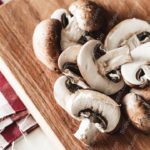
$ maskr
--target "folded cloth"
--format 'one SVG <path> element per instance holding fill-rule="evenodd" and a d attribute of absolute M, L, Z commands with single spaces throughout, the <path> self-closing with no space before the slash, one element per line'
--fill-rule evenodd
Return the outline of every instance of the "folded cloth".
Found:
<path fill-rule="evenodd" d="M 13 123 L 14 122 L 20 120 L 24 118 L 28 115 L 28 113 L 25 109 L 25 111 L 20 112 L 16 114 L 12 115 L 8 117 L 3 118 L 3 121 L 1 118 L 0 123 L 0 133 L 7 127 Z"/>
<path fill-rule="evenodd" d="M 1 72 L 0 74 L 0 101 L 1 99 L 0 106 L 0 119 L 4 117 L 8 116 L 12 114 L 14 114 L 18 112 L 26 110 L 25 106 L 24 105 L 16 94 L 15 92 L 5 78 L 2 74 Z"/>
<path fill-rule="evenodd" d="M 4 150 L 12 144 L 15 140 L 19 138 L 23 135 L 30 133 L 31 131 L 37 127 L 37 123 L 35 121 L 32 117 L 33 116 L 29 115 L 28 116 L 23 119 L 23 120 L 15 122 L 6 128 L 0 135 L 0 150 Z"/>
<path fill-rule="evenodd" d="M 23 135 L 31 132 L 34 128 L 38 126 L 34 119 L 32 117 L 28 112 L 26 108 L 20 99 L 7 81 L 5 77 L 3 76 L 1 72 L 0 73 L 0 150 L 4 150 L 12 144 L 12 143 Z"/>
<path fill-rule="evenodd" d="M 7 100 L 0 91 L 0 119 L 2 119 L 10 115 L 15 114 L 15 110 L 11 107 Z"/>

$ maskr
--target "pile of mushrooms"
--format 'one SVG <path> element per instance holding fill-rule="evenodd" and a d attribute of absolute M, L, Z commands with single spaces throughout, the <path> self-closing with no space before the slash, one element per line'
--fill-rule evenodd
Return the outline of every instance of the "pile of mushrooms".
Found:
<path fill-rule="evenodd" d="M 145 21 L 135 18 L 122 21 L 110 30 L 103 43 L 99 37 L 92 36 L 95 32 L 99 33 L 105 27 L 107 27 L 108 23 L 106 19 L 108 12 L 101 6 L 90 0 L 77 0 L 70 5 L 68 10 L 61 8 L 57 10 L 47 19 L 39 23 L 36 27 L 33 36 L 33 44 L 34 52 L 37 58 L 52 71 L 61 72 L 63 75 L 58 78 L 54 86 L 54 96 L 57 103 L 76 120 L 81 121 L 80 127 L 79 128 L 74 135 L 77 138 L 88 145 L 93 143 L 97 134 L 100 133 L 111 133 L 117 130 L 122 116 L 121 113 L 121 109 L 125 107 L 126 113 L 134 126 L 144 132 L 150 133 L 150 62 L 150 25 Z M 118 103 L 111 97 L 115 94 L 119 93 L 126 85 L 130 88 L 129 93 L 122 98 L 120 98 L 120 102 Z"/>

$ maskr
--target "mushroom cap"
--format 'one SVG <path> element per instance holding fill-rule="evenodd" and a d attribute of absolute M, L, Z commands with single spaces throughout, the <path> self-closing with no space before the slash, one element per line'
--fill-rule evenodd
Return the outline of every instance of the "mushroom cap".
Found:
<path fill-rule="evenodd" d="M 88 87 L 83 81 L 74 79 L 74 78 L 69 77 L 65 76 L 60 76 L 62 77 L 59 77 L 56 81 L 54 85 L 54 95 L 55 99 L 60 106 L 67 111 L 66 106 L 68 102 L 69 100 L 70 102 L 70 96 L 76 91 L 81 88 L 88 88 Z"/>
<path fill-rule="evenodd" d="M 143 89 L 134 89 L 136 88 L 131 89 L 131 93 L 132 92 L 142 97 L 146 102 L 150 104 L 150 87 L 147 87 Z"/>
<path fill-rule="evenodd" d="M 80 74 L 77 64 L 77 57 L 81 47 L 81 45 L 74 45 L 76 46 L 72 46 L 68 48 L 64 51 L 63 51 L 59 57 L 58 62 L 59 70 L 60 68 L 61 72 L 65 73 L 64 74 L 72 76 L 73 74 L 73 76 L 75 75 L 80 76 Z"/>
<path fill-rule="evenodd" d="M 109 50 L 113 50 L 112 49 L 120 47 L 122 42 L 124 42 L 124 41 L 129 39 L 129 38 L 135 34 L 137 35 L 138 34 L 146 31 L 149 32 L 150 32 L 150 25 L 145 21 L 138 19 L 134 18 L 132 19 L 127 19 L 123 21 L 118 24 L 110 31 L 105 40 L 105 44 L 104 45 L 105 49 Z"/>
<path fill-rule="evenodd" d="M 150 42 L 146 43 L 138 47 L 131 51 L 131 56 L 133 60 L 131 63 L 128 63 L 121 66 L 121 73 L 124 79 L 125 83 L 132 87 L 141 86 L 145 85 L 147 81 L 143 78 L 142 77 L 139 81 L 137 78 L 137 74 L 140 69 L 142 69 L 145 75 L 146 74 L 150 79 L 150 75 L 147 75 L 147 71 L 145 66 L 149 66 L 147 65 L 150 64 Z M 150 80 L 147 78 L 146 78 L 146 79 Z"/>
<path fill-rule="evenodd" d="M 61 36 L 60 34 L 61 32 L 62 27 L 60 22 L 57 20 L 52 19 L 48 19 L 39 23 L 36 27 L 34 31 L 33 38 L 33 46 L 34 52 L 37 58 L 51 70 L 53 71 L 57 71 L 58 70 L 57 61 L 59 54 L 61 50 L 60 44 Z"/>
<path fill-rule="evenodd" d="M 78 0 L 74 2 L 70 5 L 69 10 L 76 18 L 78 23 L 79 27 L 80 28 L 85 31 L 95 31 L 101 29 L 106 23 L 105 17 L 106 13 L 106 11 L 103 7 L 98 5 L 94 2 L 89 0 Z"/>
<path fill-rule="evenodd" d="M 96 91 L 89 90 L 83 89 L 79 89 L 79 90 L 72 95 L 71 95 L 70 99 L 67 104 L 67 109 L 71 115 L 77 119 L 81 119 L 79 115 L 82 110 L 86 110 L 89 109 L 96 113 L 101 115 L 106 121 L 107 123 L 107 127 L 102 131 L 105 132 L 111 132 L 116 129 L 117 126 L 120 120 L 121 113 L 120 112 L 120 106 L 113 100 L 109 97 L 103 94 Z M 97 128 L 97 123 L 95 123 L 95 124 Z M 112 116 L 113 113 L 113 118 Z"/>
<path fill-rule="evenodd" d="M 134 93 L 130 93 L 128 94 L 124 97 L 123 102 L 125 106 L 127 113 L 134 126 L 143 131 L 146 132 L 150 133 L 150 105 L 147 103 L 139 96 Z"/>
<path fill-rule="evenodd" d="M 51 19 L 55 19 L 60 21 L 61 22 L 63 27 L 66 27 L 68 24 L 71 17 L 70 13 L 65 9 L 64 8 L 60 8 L 60 9 L 55 10 L 50 17 Z"/>
<path fill-rule="evenodd" d="M 113 94 L 117 92 L 121 89 L 123 88 L 124 84 L 123 80 L 117 83 L 115 83 L 110 80 L 105 76 L 100 74 L 98 69 L 98 65 L 97 64 L 95 60 L 94 62 L 94 49 L 97 44 L 100 44 L 100 41 L 92 40 L 90 40 L 90 41 L 83 45 L 81 48 L 77 58 L 77 61 L 80 72 L 82 76 L 85 80 L 90 86 L 93 89 L 95 89 L 99 91 L 108 95 L 109 95 Z"/>

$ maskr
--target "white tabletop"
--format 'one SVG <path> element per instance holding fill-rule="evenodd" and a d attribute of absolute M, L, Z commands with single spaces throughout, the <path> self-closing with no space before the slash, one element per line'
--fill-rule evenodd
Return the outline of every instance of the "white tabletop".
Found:
<path fill-rule="evenodd" d="M 40 128 L 38 128 L 36 129 L 28 135 L 26 135 L 24 139 L 24 137 L 22 137 L 15 142 L 13 147 L 8 148 L 8 150 L 57 150 L 57 149 L 51 140 L 49 140 L 49 139 L 43 132 Z"/>

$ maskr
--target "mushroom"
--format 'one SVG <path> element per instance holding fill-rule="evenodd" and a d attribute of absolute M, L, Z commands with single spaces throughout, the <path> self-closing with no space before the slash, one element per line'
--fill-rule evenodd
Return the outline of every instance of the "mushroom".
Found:
<path fill-rule="evenodd" d="M 61 52 L 71 46 L 73 46 L 79 44 L 83 44 L 92 38 L 88 35 L 85 34 L 87 33 L 79 28 L 75 17 L 71 17 L 71 16 L 67 10 L 63 9 L 58 9 L 52 14 L 51 19 L 48 19 L 41 22 L 37 25 L 34 31 L 33 38 L 33 46 L 36 57 L 51 70 L 54 71 L 58 71 L 57 61 L 59 56 Z"/>
<path fill-rule="evenodd" d="M 105 44 L 104 45 L 105 49 L 110 50 L 120 47 L 124 45 L 127 45 L 131 48 L 129 49 L 133 49 L 140 45 L 149 41 L 150 41 L 150 25 L 145 21 L 138 19 L 135 18 L 131 19 L 127 19 L 123 21 L 118 24 L 110 31 L 105 40 Z"/>
<path fill-rule="evenodd" d="M 71 95 L 79 89 L 85 88 L 89 88 L 83 81 L 70 77 L 66 76 L 62 76 L 58 78 L 55 83 L 54 88 L 54 96 L 57 102 L 60 106 L 66 110 L 66 106 L 68 101 L 69 101 Z"/>
<path fill-rule="evenodd" d="M 60 21 L 62 25 L 63 29 L 64 28 L 69 24 L 69 20 L 71 19 L 71 15 L 66 9 L 62 8 L 55 10 L 52 14 L 50 18 L 52 19 L 56 19 Z"/>
<path fill-rule="evenodd" d="M 80 28 L 85 31 L 91 32 L 92 31 L 100 30 L 102 28 L 106 25 L 106 16 L 107 12 L 106 11 L 103 7 L 98 5 L 94 2 L 89 0 L 78 0 L 74 2 L 70 5 L 69 10 L 77 20 L 77 22 L 79 26 L 79 28 Z"/>
<path fill-rule="evenodd" d="M 52 19 L 48 19 L 39 23 L 36 27 L 34 31 L 33 38 L 33 44 L 34 52 L 37 58 L 51 70 L 54 71 L 58 71 L 58 67 L 57 62 L 58 57 L 61 52 L 60 39 L 61 41 L 61 35 L 60 35 L 62 27 L 60 22 L 58 20 Z"/>
<path fill-rule="evenodd" d="M 121 66 L 121 73 L 123 77 L 125 82 L 131 87 L 142 87 L 140 88 L 146 87 L 150 80 L 150 42 L 148 42 L 138 47 L 131 51 L 131 56 L 133 60 L 132 62 L 125 64 Z"/>
<path fill-rule="evenodd" d="M 80 72 L 85 81 L 89 84 L 91 88 L 99 91 L 108 95 L 111 95 L 117 92 L 123 88 L 124 84 L 123 79 L 122 81 L 121 75 L 119 69 L 120 66 L 128 62 L 131 62 L 132 59 L 131 58 L 129 48 L 126 46 L 116 49 L 106 52 L 105 51 L 102 46 L 101 42 L 96 40 L 90 40 L 90 41 L 83 45 L 80 50 L 77 59 L 77 61 Z"/>
<path fill-rule="evenodd" d="M 150 104 L 150 88 L 148 85 L 148 87 L 141 89 L 137 88 L 139 89 L 135 88 L 131 89 L 131 93 L 132 92 L 142 97 L 146 102 Z"/>
<path fill-rule="evenodd" d="M 66 9 L 60 8 L 53 12 L 53 14 L 51 16 L 52 19 L 56 19 L 60 21 L 62 25 L 63 28 L 61 32 L 61 45 L 60 43 L 62 50 L 68 49 L 66 48 L 76 45 L 80 39 L 85 33 L 85 31 L 81 30 L 78 25 L 75 17 L 72 17 Z"/>
<path fill-rule="evenodd" d="M 63 51 L 59 57 L 58 62 L 59 69 L 66 75 L 75 77 L 76 76 L 81 77 L 81 75 L 79 69 L 77 65 L 77 56 L 80 50 L 81 46 L 82 45 L 74 45 L 76 46 L 72 46 L 68 48 L 64 51 Z"/>
<path fill-rule="evenodd" d="M 78 130 L 75 134 L 75 137 L 89 145 L 93 142 L 94 138 L 99 131 L 103 133 L 109 133 L 115 130 L 117 126 L 119 123 L 121 114 L 120 111 L 120 106 L 114 101 L 109 97 L 96 91 L 86 89 L 89 88 L 81 81 L 80 80 L 80 85 L 69 78 L 65 76 L 61 76 L 56 82 L 54 86 L 54 96 L 58 104 L 65 110 L 74 118 L 80 121 L 82 121 Z M 114 114 L 112 118 L 112 113 Z"/>
<path fill-rule="evenodd" d="M 77 44 L 83 44 L 87 42 L 87 41 L 91 39 L 91 36 L 83 30 L 80 29 L 77 22 L 76 18 L 69 13 L 66 9 L 60 8 L 53 12 L 53 14 L 51 16 L 52 19 L 56 19 L 60 21 L 61 23 L 63 28 L 61 34 L 61 46 L 63 50 L 67 49 L 68 47 L 73 46 Z"/>
<path fill-rule="evenodd" d="M 96 91 L 83 89 L 79 89 L 76 93 L 72 95 L 69 102 L 68 103 L 67 108 L 75 118 L 83 120 L 88 118 L 90 120 L 91 124 L 90 127 L 94 129 L 94 125 L 98 130 L 100 132 L 105 133 L 109 133 L 114 131 L 117 127 L 119 123 L 121 114 L 120 111 L 120 105 L 119 105 L 113 100 L 109 97 L 103 94 Z M 88 135 L 84 137 L 85 136 L 82 136 L 82 132 L 79 127 L 79 131 L 77 131 L 75 135 L 79 135 L 77 137 L 83 137 L 82 141 L 83 140 L 88 139 Z M 89 127 L 90 126 L 85 123 L 84 125 L 87 126 L 84 128 Z M 86 131 L 91 129 L 89 128 L 87 128 Z M 83 124 L 81 122 L 81 129 Z M 112 113 L 114 114 L 112 118 Z M 90 134 L 92 132 L 91 130 Z"/>
<path fill-rule="evenodd" d="M 150 105 L 143 100 L 145 99 L 143 99 L 139 96 L 134 93 L 130 93 L 128 94 L 124 97 L 123 102 L 125 106 L 126 111 L 133 125 L 137 128 L 145 132 L 150 133 Z"/>
<path fill-rule="evenodd" d="M 61 35 L 62 39 L 61 37 L 61 46 L 63 50 L 67 49 L 68 47 L 73 46 L 79 44 L 83 44 L 90 40 L 91 39 L 93 38 L 88 35 L 87 36 L 85 31 L 80 29 L 78 25 L 77 21 L 75 17 L 72 17 L 70 20 L 69 24 L 62 30 Z"/>

